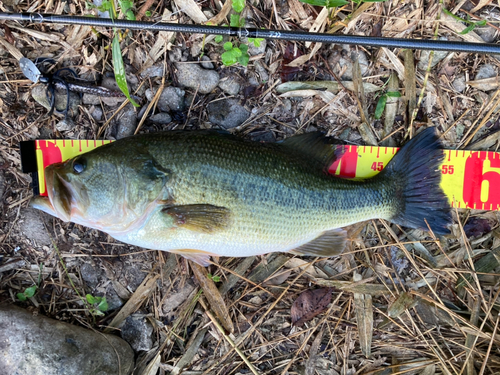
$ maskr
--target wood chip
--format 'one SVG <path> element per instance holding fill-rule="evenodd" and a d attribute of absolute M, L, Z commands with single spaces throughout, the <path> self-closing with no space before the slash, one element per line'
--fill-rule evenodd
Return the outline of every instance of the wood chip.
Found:
<path fill-rule="evenodd" d="M 197 3 L 193 0 L 174 0 L 179 10 L 183 12 L 189 16 L 195 23 L 199 24 L 207 22 L 208 20 L 207 18 L 201 10 Z"/>
<path fill-rule="evenodd" d="M 354 303 L 361 350 L 367 358 L 371 357 L 371 349 L 373 333 L 373 312 L 372 299 L 371 295 L 367 294 L 354 293 Z M 354 271 L 353 278 L 355 282 L 361 281 L 362 279 L 361 275 Z"/>
<path fill-rule="evenodd" d="M 214 282 L 208 275 L 207 269 L 193 262 L 190 262 L 191 267 L 199 284 L 203 290 L 204 294 L 210 305 L 210 307 L 215 313 L 220 322 L 225 329 L 231 333 L 235 330 L 225 302 Z"/>

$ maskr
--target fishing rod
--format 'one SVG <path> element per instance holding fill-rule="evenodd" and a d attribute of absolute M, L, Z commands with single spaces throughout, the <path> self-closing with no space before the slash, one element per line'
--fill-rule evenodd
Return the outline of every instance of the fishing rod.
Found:
<path fill-rule="evenodd" d="M 120 20 L 115 20 L 107 18 L 99 18 L 37 13 L 8 13 L 0 12 L 0 20 L 25 21 L 33 23 L 48 23 L 78 25 L 98 27 L 111 27 L 123 29 L 162 31 L 185 33 L 211 34 L 227 36 L 258 38 L 303 42 L 310 42 L 336 44 L 345 44 L 374 47 L 402 48 L 441 51 L 447 51 L 488 54 L 500 54 L 500 45 L 488 43 L 475 43 L 456 41 L 393 38 L 321 33 L 315 33 L 304 31 L 292 31 L 239 27 L 227 27 L 203 25 L 193 25 L 159 22 Z"/>

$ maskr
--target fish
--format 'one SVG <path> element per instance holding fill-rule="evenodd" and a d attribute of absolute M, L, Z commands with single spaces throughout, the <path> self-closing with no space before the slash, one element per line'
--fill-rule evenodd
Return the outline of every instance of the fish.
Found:
<path fill-rule="evenodd" d="M 450 204 L 441 187 L 441 164 L 444 154 L 434 128 L 427 128 L 407 142 L 382 171 L 373 178 L 362 180 L 340 178 L 328 173 L 328 167 L 342 155 L 332 139 L 318 132 L 295 135 L 281 142 L 265 143 L 250 141 L 231 134 L 213 130 L 177 131 L 143 134 L 121 139 L 65 161 L 47 166 L 45 172 L 48 196 L 33 198 L 31 205 L 66 222 L 72 222 L 102 231 L 119 241 L 149 249 L 167 251 L 181 255 L 203 266 L 209 265 L 211 256 L 243 257 L 278 252 L 285 252 L 306 256 L 332 257 L 342 253 L 347 243 L 346 226 L 371 219 L 384 219 L 404 227 L 428 229 L 439 235 L 446 234 L 451 220 Z"/>

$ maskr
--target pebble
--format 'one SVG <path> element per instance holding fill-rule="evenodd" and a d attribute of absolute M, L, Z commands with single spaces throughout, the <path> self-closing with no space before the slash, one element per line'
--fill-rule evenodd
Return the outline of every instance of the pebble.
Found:
<path fill-rule="evenodd" d="M 426 71 L 429 63 L 429 59 L 430 57 L 431 51 L 427 50 L 423 50 L 420 55 L 420 59 L 417 65 L 417 68 L 423 71 Z M 444 59 L 449 53 L 449 51 L 434 51 L 434 52 L 431 64 L 431 68 L 435 67 L 438 63 Z M 447 40 L 447 38 L 440 38 L 440 40 Z"/>
<path fill-rule="evenodd" d="M 149 120 L 153 122 L 158 124 L 163 125 L 170 123 L 172 120 L 171 116 L 167 113 L 161 112 L 162 113 L 158 113 L 150 117 Z"/>
<path fill-rule="evenodd" d="M 250 116 L 250 112 L 240 105 L 238 100 L 232 99 L 227 99 L 225 100 L 220 100 L 210 103 L 207 108 L 209 121 L 226 129 L 234 128 L 242 124 Z"/>
<path fill-rule="evenodd" d="M 219 75 L 216 71 L 212 70 L 203 69 L 200 65 L 191 63 L 186 64 L 184 63 L 176 63 L 177 71 L 177 78 L 180 85 L 196 90 L 201 94 L 207 94 L 214 90 L 219 82 Z"/>
<path fill-rule="evenodd" d="M 238 82 L 236 78 L 233 76 L 227 76 L 220 80 L 218 85 L 221 89 L 223 91 L 229 95 L 236 95 L 239 93 L 241 86 Z"/>
<path fill-rule="evenodd" d="M 162 77 L 164 74 L 164 64 L 163 62 L 161 63 L 157 63 L 145 69 L 140 75 L 144 78 L 151 78 Z"/>
<path fill-rule="evenodd" d="M 102 109 L 98 106 L 92 106 L 89 111 L 93 119 L 97 121 L 101 121 L 103 117 L 103 113 Z"/>
<path fill-rule="evenodd" d="M 260 41 L 260 42 L 259 46 L 256 46 L 253 42 L 251 43 L 248 42 L 248 38 L 242 38 L 241 41 L 246 44 L 248 45 L 248 53 L 250 56 L 254 56 L 265 53 L 267 45 L 267 41 L 266 40 Z"/>
<path fill-rule="evenodd" d="M 263 65 L 260 61 L 256 61 L 254 62 L 254 66 L 256 73 L 257 73 L 261 84 L 265 84 L 269 79 L 269 75 L 267 72 L 267 71 Z"/>
<path fill-rule="evenodd" d="M 130 103 L 125 106 L 118 116 L 117 121 L 117 126 L 116 139 L 121 139 L 133 135 L 136 129 L 137 125 L 137 114 L 133 105 Z"/>
<path fill-rule="evenodd" d="M 2 305 L 0 310 L 0 345 L 1 349 L 0 366 L 3 375 L 25 374 L 36 375 L 62 374 L 69 375 L 91 374 L 108 375 L 119 375 L 117 368 L 121 367 L 121 374 L 128 374 L 134 369 L 134 352 L 127 342 L 116 336 L 97 332 L 46 317 L 40 314 L 34 314 L 14 306 Z"/>
<path fill-rule="evenodd" d="M 211 61 L 210 57 L 206 55 L 205 55 L 203 56 L 202 57 L 200 63 L 203 68 L 208 69 L 214 69 L 214 66 L 212 62 Z"/>
<path fill-rule="evenodd" d="M 466 79 L 464 74 L 460 74 L 453 80 L 452 84 L 455 90 L 458 92 L 462 93 L 466 88 Z"/>
<path fill-rule="evenodd" d="M 46 95 L 47 89 L 47 85 L 36 85 L 32 90 L 31 94 L 34 100 L 36 101 L 48 110 L 50 110 L 50 104 L 48 100 Z M 68 116 L 75 116 L 78 112 L 78 108 L 81 102 L 79 94 L 70 91 L 69 104 L 69 111 Z M 66 107 L 67 101 L 67 95 L 65 91 L 61 90 L 55 90 L 55 108 L 60 111 L 64 111 Z"/>
<path fill-rule="evenodd" d="M 165 112 L 175 111 L 179 111 L 183 110 L 184 106 L 184 101 L 185 91 L 177 87 L 170 86 L 166 87 L 160 95 L 158 102 L 158 107 L 160 111 Z"/>
<path fill-rule="evenodd" d="M 480 66 L 476 74 L 475 79 L 475 80 L 479 80 L 483 79 L 490 78 L 497 76 L 497 74 L 495 68 L 492 64 L 485 64 L 481 66 Z"/>
<path fill-rule="evenodd" d="M 125 322 L 121 325 L 121 335 L 124 340 L 128 342 L 135 352 L 141 351 L 147 351 L 151 349 L 153 344 L 151 336 L 153 332 L 153 327 L 149 321 L 145 318 L 143 314 L 132 314 L 126 318 Z"/>
<path fill-rule="evenodd" d="M 40 246 L 50 246 L 52 243 L 51 239 L 43 223 L 42 215 L 46 215 L 39 210 L 29 207 L 27 208 L 21 209 L 19 224 L 21 233 L 36 244 Z"/>
<path fill-rule="evenodd" d="M 495 42 L 496 38 L 497 31 L 495 28 L 485 25 L 487 26 L 479 27 L 474 28 L 474 32 L 478 34 L 486 43 L 491 43 Z"/>
<path fill-rule="evenodd" d="M 99 277 L 101 276 L 102 272 L 96 267 L 89 263 L 84 263 L 80 268 L 80 274 L 82 278 L 85 282 L 88 287 L 93 288 L 94 288 L 98 285 L 99 281 Z"/>
<path fill-rule="evenodd" d="M 57 130 L 61 132 L 65 131 L 69 131 L 73 129 L 76 125 L 75 123 L 71 118 L 67 117 L 68 118 L 63 118 L 62 120 L 57 122 L 55 126 Z"/>

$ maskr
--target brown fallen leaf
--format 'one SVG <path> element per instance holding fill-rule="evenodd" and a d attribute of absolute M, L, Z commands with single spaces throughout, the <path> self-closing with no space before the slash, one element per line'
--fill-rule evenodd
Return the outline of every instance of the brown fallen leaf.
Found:
<path fill-rule="evenodd" d="M 310 320 L 319 314 L 326 310 L 332 299 L 332 288 L 319 288 L 321 289 L 307 290 L 299 295 L 299 296 L 294 302 L 291 309 L 292 324 L 296 326 L 301 326 L 306 322 Z"/>

